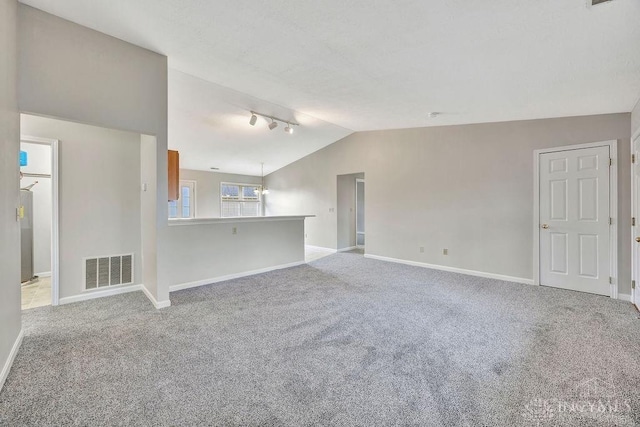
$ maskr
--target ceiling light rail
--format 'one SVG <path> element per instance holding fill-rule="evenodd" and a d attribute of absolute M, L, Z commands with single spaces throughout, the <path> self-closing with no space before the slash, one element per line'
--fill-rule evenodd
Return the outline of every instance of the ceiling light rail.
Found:
<path fill-rule="evenodd" d="M 288 125 L 284 129 L 286 133 L 293 134 L 293 126 L 300 126 L 298 123 L 276 117 L 274 116 L 268 115 L 253 111 L 250 111 L 251 117 L 249 123 L 252 127 L 256 124 L 258 115 L 271 121 L 268 126 L 270 130 L 274 129 L 278 126 L 278 122 Z"/>

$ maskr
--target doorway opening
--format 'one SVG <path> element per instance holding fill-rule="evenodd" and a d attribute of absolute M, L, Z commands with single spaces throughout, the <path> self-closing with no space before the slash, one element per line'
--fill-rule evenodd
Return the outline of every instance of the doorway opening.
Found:
<path fill-rule="evenodd" d="M 556 287 L 618 298 L 617 241 L 617 141 L 600 142 L 540 150 L 534 152 L 534 284 Z"/>
<path fill-rule="evenodd" d="M 105 296 L 141 290 L 142 265 L 141 246 L 147 242 L 141 231 L 143 224 L 155 234 L 157 203 L 156 161 L 155 138 L 149 145 L 153 152 L 143 151 L 143 137 L 138 133 L 110 129 L 53 118 L 24 114 L 20 115 L 21 126 L 22 142 L 48 144 L 52 147 L 51 185 L 51 301 L 52 305 L 72 303 Z M 34 221 L 38 214 L 37 199 L 34 198 Z M 41 181 L 31 189 L 38 190 Z M 146 158 L 153 158 L 148 164 Z M 147 220 L 153 213 L 153 220 Z M 34 270 L 34 276 L 41 272 Z"/>
<path fill-rule="evenodd" d="M 20 152 L 20 207 L 17 214 L 20 224 L 21 246 L 21 280 L 22 310 L 49 305 L 58 305 L 58 260 L 57 256 L 58 238 L 58 140 L 24 136 L 21 139 Z"/>
<path fill-rule="evenodd" d="M 365 173 L 351 173 L 353 174 L 337 175 L 337 251 L 340 252 L 358 250 L 363 251 L 365 243 L 364 224 L 364 183 Z"/>
<path fill-rule="evenodd" d="M 356 244 L 357 248 L 364 249 L 365 245 L 365 183 L 364 179 L 356 179 Z"/>

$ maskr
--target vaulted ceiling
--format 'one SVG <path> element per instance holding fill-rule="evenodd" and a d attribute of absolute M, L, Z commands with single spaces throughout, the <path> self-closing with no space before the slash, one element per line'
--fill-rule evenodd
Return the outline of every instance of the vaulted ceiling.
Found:
<path fill-rule="evenodd" d="M 182 157 L 188 167 L 203 169 L 214 166 L 230 172 L 251 173 L 264 161 L 269 172 L 355 131 L 515 120 L 631 111 L 640 93 L 640 0 L 617 0 L 588 8 L 584 0 L 495 0 L 490 2 L 418 0 L 287 1 L 135 0 L 21 0 L 27 4 L 168 56 L 171 70 L 169 82 L 169 145 L 185 152 Z M 264 126 L 248 127 L 250 108 L 302 122 L 293 135 L 285 135 L 281 127 L 271 132 Z M 443 113 L 432 119 L 429 112 Z"/>

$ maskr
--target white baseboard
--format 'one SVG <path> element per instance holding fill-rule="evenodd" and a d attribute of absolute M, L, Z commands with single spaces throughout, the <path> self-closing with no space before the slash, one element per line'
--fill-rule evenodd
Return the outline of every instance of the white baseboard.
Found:
<path fill-rule="evenodd" d="M 139 284 L 135 285 L 128 285 L 116 287 L 109 289 L 90 291 L 70 297 L 60 298 L 59 303 L 61 305 L 84 301 L 99 298 L 111 296 L 138 291 L 142 291 L 152 303 L 156 309 L 159 309 L 169 307 L 171 304 L 169 300 L 158 302 L 143 284 Z"/>
<path fill-rule="evenodd" d="M 351 247 L 342 248 L 337 250 L 337 252 L 345 252 L 357 249 L 359 247 L 355 246 L 351 246 Z"/>
<path fill-rule="evenodd" d="M 167 300 L 158 302 L 148 289 L 143 285 L 142 286 L 142 290 L 143 292 L 152 303 L 156 309 L 160 309 L 169 307 L 171 304 L 170 300 Z"/>
<path fill-rule="evenodd" d="M 420 267 L 463 274 L 468 275 L 505 281 L 526 284 L 533 285 L 533 279 L 529 279 L 504 275 L 464 269 L 452 267 L 425 263 L 414 261 L 405 260 L 381 256 L 369 254 L 365 254 L 363 257 L 384 261 L 397 263 Z"/>
<path fill-rule="evenodd" d="M 110 296 L 137 291 L 143 290 L 143 285 L 140 284 L 136 285 L 129 285 L 114 287 L 109 289 L 90 291 L 84 292 L 81 294 L 69 297 L 61 298 L 58 300 L 60 305 L 72 303 Z"/>
<path fill-rule="evenodd" d="M 49 271 L 47 272 L 35 273 L 35 277 L 36 276 L 40 278 L 45 277 L 51 277 L 52 274 L 51 271 Z"/>
<path fill-rule="evenodd" d="M 17 337 L 11 350 L 0 374 L 0 390 L 2 389 L 7 378 L 16 356 L 22 343 L 23 338 L 24 334 L 23 330 L 21 329 Z"/>
<path fill-rule="evenodd" d="M 622 300 L 628 302 L 632 302 L 632 297 L 630 294 L 626 294 L 618 293 L 618 298 L 616 299 Z"/>
<path fill-rule="evenodd" d="M 229 280 L 260 274 L 276 270 L 293 267 L 306 264 L 305 261 L 300 261 L 292 263 L 285 264 L 254 270 L 222 276 L 174 285 L 169 287 L 169 291 L 172 292 L 192 288 Z"/>

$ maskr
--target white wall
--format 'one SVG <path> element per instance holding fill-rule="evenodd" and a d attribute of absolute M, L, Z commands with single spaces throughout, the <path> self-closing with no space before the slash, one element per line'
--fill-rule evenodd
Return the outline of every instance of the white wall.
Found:
<path fill-rule="evenodd" d="M 156 210 L 143 212 L 147 215 L 141 221 L 155 223 L 158 245 L 162 245 L 167 223 L 167 57 L 21 4 L 19 8 L 19 108 L 24 112 L 114 129 L 118 129 L 156 137 Z M 168 301 L 168 284 L 162 282 L 162 277 L 157 275 L 157 260 L 152 259 L 153 254 L 145 254 L 145 266 L 154 270 L 145 274 L 144 283 L 158 301 Z M 157 285 L 150 282 L 157 276 L 160 281 Z"/>
<path fill-rule="evenodd" d="M 26 135 L 59 140 L 59 173 L 60 299 L 83 294 L 83 258 L 88 257 L 134 253 L 135 284 L 140 284 L 142 276 L 140 176 L 140 134 L 120 131 L 23 114 L 21 118 L 21 133 Z"/>
<path fill-rule="evenodd" d="M 140 210 L 141 230 L 142 269 L 143 275 L 144 285 L 153 296 L 157 295 L 157 243 L 156 222 L 150 219 L 154 217 L 158 204 L 157 200 L 158 196 L 157 185 L 157 164 L 156 160 L 157 146 L 157 141 L 155 137 L 147 135 L 141 135 L 140 140 L 140 181 L 142 186 L 141 197 L 141 212 Z"/>
<path fill-rule="evenodd" d="M 619 245 L 620 293 L 630 294 L 630 190 L 629 141 L 631 116 L 627 113 L 595 116 L 367 132 L 356 133 L 267 176 L 266 182 L 271 192 L 267 201 L 267 214 L 314 214 L 318 216 L 307 220 L 307 244 L 337 248 L 337 215 L 329 210 L 336 206 L 336 176 L 357 171 L 366 173 L 366 252 L 376 255 L 531 279 L 533 275 L 533 150 L 542 148 L 616 139 L 618 143 L 619 167 Z M 442 248 L 449 248 L 449 256 L 442 255 Z M 425 253 L 419 253 L 419 246 L 425 246 Z"/>
<path fill-rule="evenodd" d="M 36 185 L 31 188 L 33 195 L 33 228 L 34 274 L 40 276 L 51 274 L 51 242 L 52 220 L 52 179 L 44 177 L 23 177 L 20 182 L 20 187 L 24 188 L 37 181 Z M 22 142 L 20 147 L 21 151 L 26 151 L 28 155 L 28 165 L 19 169 L 24 173 L 51 174 L 51 145 L 26 143 Z"/>
<path fill-rule="evenodd" d="M 16 220 L 16 209 L 19 204 L 19 122 L 17 92 L 17 46 L 16 42 L 17 14 L 17 0 L 1 0 L 0 5 L 0 177 L 0 331 L 0 389 L 3 384 L 9 369 L 11 352 L 15 345 L 21 329 L 20 259 L 20 238 L 19 224 Z"/>
<path fill-rule="evenodd" d="M 171 286 L 195 282 L 210 283 L 208 279 L 215 279 L 230 275 L 241 274 L 251 271 L 304 262 L 304 220 L 300 219 L 272 220 L 268 219 L 226 219 L 221 223 L 184 225 L 174 225 L 168 226 L 171 245 L 159 249 L 168 251 L 164 259 L 170 260 L 163 266 L 163 272 Z M 236 227 L 237 235 L 231 232 Z"/>
<path fill-rule="evenodd" d="M 27 166 L 21 166 L 20 171 L 24 173 L 51 174 L 52 170 L 51 163 L 51 146 L 47 144 L 20 142 L 20 151 L 27 151 L 27 156 L 28 162 Z M 24 188 L 24 185 L 20 186 Z"/>
<path fill-rule="evenodd" d="M 248 184 L 261 184 L 261 177 L 257 176 L 253 176 L 193 170 L 180 169 L 180 180 L 187 180 L 196 181 L 196 187 L 195 191 L 196 197 L 196 218 L 216 218 L 221 216 L 220 197 L 220 183 L 225 182 Z"/>

